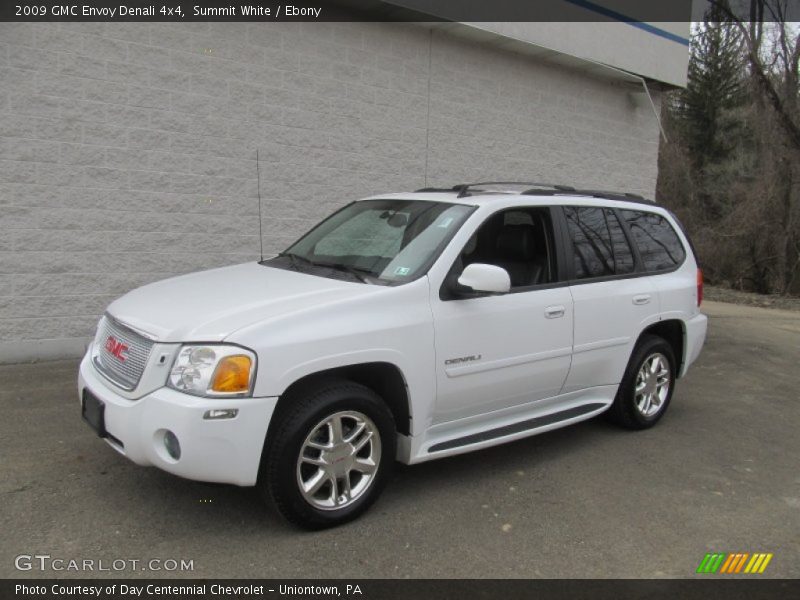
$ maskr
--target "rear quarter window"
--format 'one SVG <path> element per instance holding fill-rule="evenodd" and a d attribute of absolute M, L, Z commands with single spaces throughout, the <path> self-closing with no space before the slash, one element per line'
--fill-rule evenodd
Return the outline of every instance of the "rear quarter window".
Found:
<path fill-rule="evenodd" d="M 622 217 L 626 221 L 645 267 L 646 271 L 664 271 L 672 269 L 681 264 L 685 258 L 686 252 L 677 234 L 667 220 L 662 215 L 641 211 L 621 210 Z"/>

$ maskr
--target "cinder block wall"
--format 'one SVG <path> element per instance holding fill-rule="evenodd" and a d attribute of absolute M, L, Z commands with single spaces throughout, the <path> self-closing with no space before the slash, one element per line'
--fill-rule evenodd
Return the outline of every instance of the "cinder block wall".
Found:
<path fill-rule="evenodd" d="M 279 251 L 320 218 L 355 197 L 481 179 L 539 179 L 654 193 L 659 129 L 650 108 L 633 106 L 625 90 L 584 74 L 410 24 L 343 23 L 287 24 L 5 24 L 0 24 L 0 362 L 80 354 L 106 304 L 133 287 L 179 273 L 256 259 L 259 249 L 255 152 L 260 151 L 264 251 Z"/>

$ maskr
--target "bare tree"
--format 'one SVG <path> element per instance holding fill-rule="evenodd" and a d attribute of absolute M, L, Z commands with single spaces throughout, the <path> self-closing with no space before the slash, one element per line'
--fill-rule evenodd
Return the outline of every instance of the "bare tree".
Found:
<path fill-rule="evenodd" d="M 800 31 L 790 22 L 789 13 L 792 8 L 797 9 L 796 0 L 750 0 L 746 2 L 747 12 L 734 10 L 729 0 L 710 0 L 711 7 L 737 27 L 743 39 L 756 105 L 764 108 L 776 125 L 772 160 L 776 178 L 770 187 L 775 201 L 774 208 L 779 211 L 780 225 L 776 232 L 779 237 L 775 242 L 777 253 L 773 258 L 777 274 L 776 288 L 783 293 L 789 293 L 795 285 L 800 264 L 800 230 L 798 177 L 800 153 Z"/>
<path fill-rule="evenodd" d="M 710 4 L 739 28 L 745 43 L 752 76 L 761 94 L 774 111 L 789 140 L 796 150 L 800 151 L 800 116 L 798 112 L 798 68 L 800 64 L 800 30 L 795 30 L 787 19 L 790 7 L 797 0 L 750 0 L 747 18 L 735 13 L 728 0 L 710 0 Z"/>

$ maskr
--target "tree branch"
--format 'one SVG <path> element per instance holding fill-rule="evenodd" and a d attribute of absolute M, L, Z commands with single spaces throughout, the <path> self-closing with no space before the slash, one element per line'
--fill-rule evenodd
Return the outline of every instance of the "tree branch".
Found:
<path fill-rule="evenodd" d="M 718 9 L 735 23 L 742 34 L 746 44 L 748 57 L 753 75 L 758 86 L 768 103 L 776 113 L 779 123 L 787 135 L 795 150 L 800 151 L 800 127 L 787 111 L 783 101 L 769 77 L 759 55 L 761 36 L 759 31 L 757 40 L 753 39 L 754 34 L 753 27 L 756 23 L 751 22 L 750 32 L 742 20 L 731 11 L 727 0 L 710 0 L 710 4 Z M 758 13 L 763 16 L 764 0 L 751 0 L 751 15 Z M 785 28 L 785 22 L 780 25 Z"/>

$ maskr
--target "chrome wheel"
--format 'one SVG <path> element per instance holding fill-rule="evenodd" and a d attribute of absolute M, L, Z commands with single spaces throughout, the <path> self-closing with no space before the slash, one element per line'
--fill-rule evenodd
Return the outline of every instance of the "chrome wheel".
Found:
<path fill-rule="evenodd" d="M 671 370 L 667 359 L 662 353 L 654 353 L 646 358 L 637 374 L 634 393 L 634 402 L 639 412 L 646 417 L 651 417 L 661 410 L 668 395 L 671 382 Z"/>
<path fill-rule="evenodd" d="M 371 419 L 362 413 L 354 411 L 342 411 L 330 415 L 316 425 L 305 439 L 297 461 L 297 480 L 302 497 L 315 508 L 323 510 L 338 510 L 351 504 L 363 495 L 375 479 L 381 456 L 381 443 L 379 431 Z"/>

